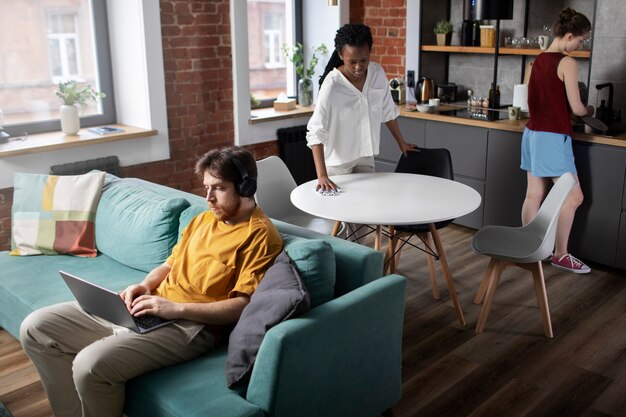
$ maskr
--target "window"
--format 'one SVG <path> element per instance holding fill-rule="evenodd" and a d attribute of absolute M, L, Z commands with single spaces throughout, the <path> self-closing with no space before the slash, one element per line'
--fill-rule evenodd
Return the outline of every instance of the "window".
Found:
<path fill-rule="evenodd" d="M 300 10 L 300 0 L 247 0 L 248 26 L 248 50 L 250 89 L 250 94 L 259 100 L 261 104 L 256 107 L 271 106 L 272 101 L 282 92 L 292 96 L 295 92 L 294 69 L 290 62 L 283 55 L 282 48 L 284 44 L 294 44 L 297 37 L 295 32 L 299 25 L 293 23 L 301 20 L 294 17 L 298 14 L 294 10 Z"/>
<path fill-rule="evenodd" d="M 52 80 L 56 82 L 80 78 L 79 67 L 81 69 L 78 43 L 79 39 L 77 29 L 77 13 L 57 13 L 53 12 L 46 14 L 46 24 L 48 43 L 48 54 L 49 66 Z"/>
<path fill-rule="evenodd" d="M 7 132 L 13 136 L 25 131 L 31 133 L 60 130 L 59 115 L 61 100 L 54 94 L 59 82 L 73 80 L 90 85 L 95 89 L 106 93 L 107 97 L 102 102 L 92 103 L 81 111 L 82 126 L 115 122 L 109 51 L 105 0 L 39 0 L 35 2 L 19 2 L 19 8 L 12 1 L 0 0 L 0 12 L 3 22 L 0 28 L 0 107 L 4 114 Z"/>

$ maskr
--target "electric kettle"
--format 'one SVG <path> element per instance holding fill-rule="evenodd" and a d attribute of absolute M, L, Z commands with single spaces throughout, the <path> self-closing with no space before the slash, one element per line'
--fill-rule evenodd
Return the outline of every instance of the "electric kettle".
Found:
<path fill-rule="evenodd" d="M 422 77 L 417 84 L 415 91 L 415 96 L 418 104 L 428 103 L 431 98 L 436 98 L 436 93 L 434 80 L 426 77 Z"/>

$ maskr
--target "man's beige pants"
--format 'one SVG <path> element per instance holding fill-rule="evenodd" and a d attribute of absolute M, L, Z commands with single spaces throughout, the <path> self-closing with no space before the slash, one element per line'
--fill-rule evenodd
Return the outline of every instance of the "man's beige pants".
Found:
<path fill-rule="evenodd" d="M 113 325 L 107 321 L 88 314 L 75 302 L 52 305 L 38 310 L 28 316 L 21 325 L 20 337 L 23 348 L 36 366 L 56 417 L 121 417 L 123 412 L 126 381 L 150 371 L 190 360 L 215 348 L 215 337 L 199 323 L 180 321 L 141 335 L 127 329 Z"/>

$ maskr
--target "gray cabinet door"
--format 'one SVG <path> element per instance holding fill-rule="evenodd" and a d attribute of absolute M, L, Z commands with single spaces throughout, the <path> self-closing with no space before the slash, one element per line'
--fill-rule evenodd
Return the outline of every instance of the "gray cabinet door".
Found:
<path fill-rule="evenodd" d="M 455 176 L 455 180 L 472 188 L 480 194 L 481 198 L 481 204 L 477 209 L 470 213 L 454 220 L 454 223 L 457 224 L 475 229 L 480 229 L 483 224 L 483 215 L 485 199 L 485 186 L 484 182 L 461 176 Z"/>
<path fill-rule="evenodd" d="M 424 135 L 426 122 L 423 120 L 404 117 L 399 117 L 397 120 L 401 132 L 406 142 L 415 144 L 419 147 L 424 147 Z M 401 153 L 396 141 L 390 133 L 388 128 L 383 124 L 381 127 L 381 137 L 379 155 L 375 158 L 377 162 L 380 161 L 390 163 L 395 167 L 400 157 Z"/>
<path fill-rule="evenodd" d="M 616 259 L 615 266 L 622 269 L 626 270 L 626 212 L 622 212 L 621 217 L 617 248 L 616 253 Z"/>
<path fill-rule="evenodd" d="M 624 186 L 624 181 L 626 169 L 626 150 L 619 148 L 602 145 L 574 142 L 574 152 L 579 180 L 584 196 L 584 201 L 576 213 L 569 241 L 570 250 L 576 257 L 612 266 L 616 266 L 616 255 Z"/>
<path fill-rule="evenodd" d="M 457 174 L 482 180 L 486 178 L 487 143 L 488 129 L 448 123 L 428 121 L 426 128 L 426 141 L 425 146 L 428 148 L 446 148 L 450 151 L 455 175 Z"/>
<path fill-rule="evenodd" d="M 521 211 L 525 196 L 527 183 L 526 174 L 520 167 L 520 150 L 522 134 L 518 133 L 495 130 L 490 130 L 488 140 L 487 165 L 487 175 L 484 206 L 484 225 L 501 225 L 514 227 L 521 226 Z"/>

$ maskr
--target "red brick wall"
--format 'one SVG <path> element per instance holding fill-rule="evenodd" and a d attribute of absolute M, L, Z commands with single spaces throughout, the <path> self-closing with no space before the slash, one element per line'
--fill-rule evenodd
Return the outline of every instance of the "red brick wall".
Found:
<path fill-rule="evenodd" d="M 371 56 L 371 60 L 380 63 L 384 68 L 388 78 L 404 77 L 406 69 L 405 59 L 406 53 L 405 49 L 406 41 L 406 0 L 350 0 L 350 23 L 362 23 L 370 26 L 374 40 Z"/>

